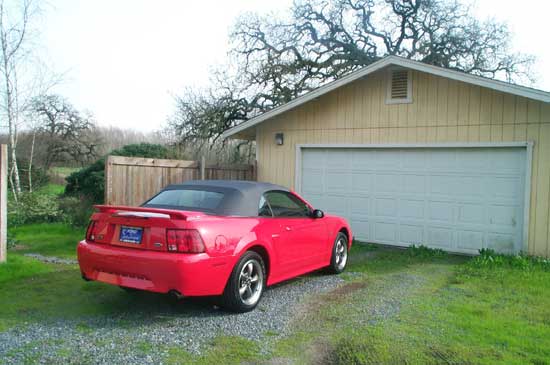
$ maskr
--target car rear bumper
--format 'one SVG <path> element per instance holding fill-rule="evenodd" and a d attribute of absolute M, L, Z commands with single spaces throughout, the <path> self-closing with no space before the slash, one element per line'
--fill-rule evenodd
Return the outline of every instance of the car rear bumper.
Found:
<path fill-rule="evenodd" d="M 142 250 L 81 241 L 77 248 L 78 260 L 83 277 L 88 280 L 98 281 L 114 285 L 162 293 L 167 293 L 174 290 L 185 296 L 199 296 L 218 295 L 222 294 L 232 268 L 229 262 L 229 257 L 210 257 L 207 253 L 197 254 L 184 254 Z"/>

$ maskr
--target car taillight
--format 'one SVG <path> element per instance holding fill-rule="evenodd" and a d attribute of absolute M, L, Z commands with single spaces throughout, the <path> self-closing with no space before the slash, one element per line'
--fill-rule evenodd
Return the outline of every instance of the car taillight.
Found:
<path fill-rule="evenodd" d="M 193 229 L 167 229 L 166 236 L 168 251 L 172 252 L 187 253 L 201 253 L 205 251 L 204 243 L 198 231 Z"/>
<path fill-rule="evenodd" d="M 86 240 L 94 242 L 96 239 L 97 234 L 96 229 L 97 228 L 96 221 L 90 221 L 86 233 Z"/>

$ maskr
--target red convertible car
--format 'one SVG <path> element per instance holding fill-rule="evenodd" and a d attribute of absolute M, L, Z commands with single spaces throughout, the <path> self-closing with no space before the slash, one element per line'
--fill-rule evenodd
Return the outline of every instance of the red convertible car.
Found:
<path fill-rule="evenodd" d="M 223 306 L 230 310 L 241 312 L 252 310 L 259 302 L 265 287 L 321 268 L 327 268 L 335 274 L 344 271 L 353 235 L 345 219 L 327 215 L 313 207 L 295 193 L 278 185 L 245 181 L 204 180 L 169 186 L 139 207 L 97 205 L 87 230 L 86 238 L 77 245 L 78 261 L 84 279 L 108 283 L 130 290 L 136 289 L 162 293 L 172 293 L 179 297 L 202 296 L 221 296 Z"/>

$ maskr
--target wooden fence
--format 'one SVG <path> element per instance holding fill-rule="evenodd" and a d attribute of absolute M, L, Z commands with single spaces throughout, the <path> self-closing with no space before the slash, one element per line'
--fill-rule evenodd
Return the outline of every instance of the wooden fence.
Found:
<path fill-rule="evenodd" d="M 6 145 L 0 145 L 0 263 L 5 262 L 7 258 L 7 187 L 7 178 L 8 162 L 7 158 L 8 154 Z"/>
<path fill-rule="evenodd" d="M 243 164 L 239 165 L 208 165 L 203 161 L 193 161 L 158 159 L 113 156 L 109 156 L 105 166 L 105 204 L 136 206 L 141 204 L 169 184 L 182 183 L 188 180 L 208 179 L 245 180 L 256 180 L 256 169 L 254 165 Z"/>

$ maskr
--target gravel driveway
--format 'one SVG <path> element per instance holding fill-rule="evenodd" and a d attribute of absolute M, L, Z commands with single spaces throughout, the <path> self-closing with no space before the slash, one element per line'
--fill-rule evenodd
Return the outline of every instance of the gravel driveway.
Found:
<path fill-rule="evenodd" d="M 127 314 L 114 317 L 97 317 L 78 320 L 58 320 L 31 324 L 24 327 L 19 327 L 0 333 L 0 362 L 8 364 L 19 364 L 28 362 L 39 363 L 146 364 L 160 364 L 165 355 L 166 347 L 175 346 L 193 353 L 199 353 L 205 344 L 218 335 L 233 335 L 256 341 L 283 336 L 287 333 L 293 313 L 299 309 L 301 301 L 307 296 L 332 290 L 343 284 L 343 279 L 336 276 L 312 274 L 269 288 L 256 310 L 243 314 L 234 314 L 225 312 L 206 302 L 183 301 L 177 305 L 177 311 L 152 313 L 148 316 Z M 121 291 L 121 295 L 128 295 Z"/>

